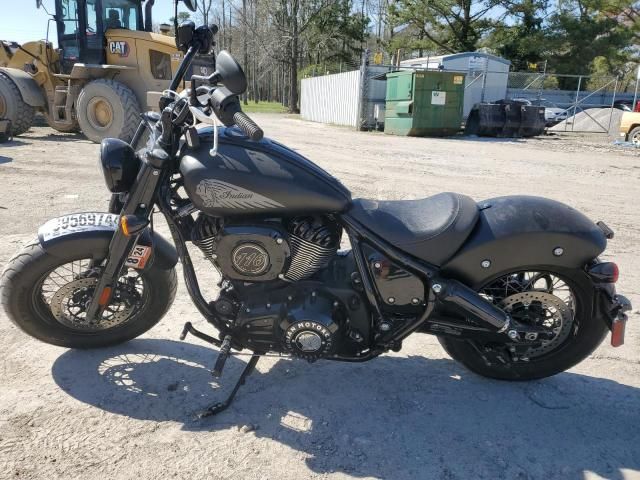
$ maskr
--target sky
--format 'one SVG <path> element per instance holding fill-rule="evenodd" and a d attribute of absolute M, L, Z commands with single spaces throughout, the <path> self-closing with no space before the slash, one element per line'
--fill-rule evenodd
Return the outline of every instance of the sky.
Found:
<path fill-rule="evenodd" d="M 46 37 L 48 19 L 50 18 L 43 9 L 36 9 L 36 0 L 0 0 L 0 6 L 2 10 L 0 17 L 0 40 L 9 40 L 24 43 L 28 41 L 43 39 Z M 156 0 L 153 13 L 154 23 L 167 22 L 173 15 L 173 0 Z M 50 13 L 54 13 L 54 0 L 43 0 L 44 5 Z M 56 35 L 55 24 L 51 23 L 49 37 L 56 44 Z M 181 3 L 180 10 L 185 10 Z"/>

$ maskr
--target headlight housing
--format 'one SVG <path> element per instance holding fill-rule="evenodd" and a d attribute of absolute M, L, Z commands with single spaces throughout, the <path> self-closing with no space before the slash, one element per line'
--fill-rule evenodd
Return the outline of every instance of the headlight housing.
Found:
<path fill-rule="evenodd" d="M 129 191 L 133 184 L 140 169 L 140 161 L 133 149 L 129 144 L 119 139 L 108 138 L 101 141 L 100 155 L 100 159 L 104 177 L 107 188 L 113 193 L 120 193 Z"/>

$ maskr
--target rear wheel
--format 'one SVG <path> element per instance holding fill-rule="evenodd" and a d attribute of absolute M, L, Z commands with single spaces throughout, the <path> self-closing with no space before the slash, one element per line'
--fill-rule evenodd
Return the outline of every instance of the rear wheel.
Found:
<path fill-rule="evenodd" d="M 51 118 L 47 113 L 44 116 L 47 123 L 51 128 L 61 133 L 78 133 L 81 131 L 77 119 L 74 119 L 70 125 L 61 125 L 63 124 L 53 122 Z"/>
<path fill-rule="evenodd" d="M 76 110 L 79 125 L 86 137 L 99 144 L 104 138 L 118 138 L 126 142 L 130 142 L 138 126 L 141 109 L 134 92 L 122 83 L 107 79 L 98 79 L 87 84 L 78 97 Z"/>
<path fill-rule="evenodd" d="M 590 284 L 584 272 L 578 270 L 554 271 L 542 268 L 510 272 L 490 281 L 478 291 L 483 297 L 507 311 L 513 318 L 522 323 L 539 326 L 553 333 L 552 338 L 517 354 L 512 353 L 507 344 L 495 344 L 441 337 L 439 341 L 450 356 L 474 372 L 487 377 L 508 380 L 530 380 L 548 377 L 569 369 L 584 359 L 596 349 L 607 333 L 607 328 L 603 321 L 591 316 L 591 301 Z M 507 365 L 491 360 L 492 353 L 497 351 L 512 359 Z"/>
<path fill-rule="evenodd" d="M 23 101 L 20 91 L 11 78 L 0 71 L 0 119 L 7 119 L 11 121 L 13 135 L 19 135 L 29 130 L 32 125 L 35 113 L 35 109 Z"/>
<path fill-rule="evenodd" d="M 86 309 L 95 289 L 100 270 L 101 261 L 94 259 L 91 251 L 76 250 L 61 258 L 49 255 L 37 241 L 29 245 L 8 263 L 0 281 L 1 294 L 0 299 L 9 318 L 26 333 L 49 344 L 74 348 L 93 348 L 116 344 L 135 338 L 155 325 L 169 309 L 175 296 L 177 281 L 174 269 L 165 270 L 152 266 L 147 272 L 124 268 L 114 290 L 112 300 L 101 317 L 94 321 L 86 319 Z"/>

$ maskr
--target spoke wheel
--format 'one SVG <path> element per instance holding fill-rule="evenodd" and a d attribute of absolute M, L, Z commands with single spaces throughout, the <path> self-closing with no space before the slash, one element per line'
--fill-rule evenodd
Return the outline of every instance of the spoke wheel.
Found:
<path fill-rule="evenodd" d="M 500 274 L 488 280 L 477 290 L 482 297 L 508 312 L 511 317 L 522 324 L 534 325 L 550 332 L 550 337 L 532 345 L 519 346 L 505 338 L 504 342 L 485 342 L 469 339 L 463 340 L 448 336 L 437 337 L 449 355 L 475 373 L 492 378 L 506 380 L 534 380 L 554 375 L 572 367 L 584 359 L 596 349 L 608 333 L 607 325 L 601 318 L 593 315 L 593 284 L 583 269 L 570 269 L 559 267 L 533 266 Z"/>
<path fill-rule="evenodd" d="M 127 269 L 119 279 L 114 291 L 111 301 L 102 314 L 100 318 L 90 321 L 86 319 L 86 311 L 94 293 L 99 274 L 99 268 L 94 267 L 91 259 L 81 259 L 59 266 L 43 277 L 40 288 L 33 292 L 40 297 L 35 300 L 49 310 L 56 321 L 66 327 L 80 332 L 91 333 L 102 331 L 122 325 L 134 319 L 137 313 L 143 308 L 147 298 L 143 278 L 133 269 Z"/>
<path fill-rule="evenodd" d="M 540 327 L 553 333 L 551 340 L 542 341 L 540 346 L 529 348 L 525 358 L 532 358 L 544 355 L 559 347 L 568 337 L 574 324 L 575 314 L 575 296 L 568 284 L 556 274 L 550 272 L 524 271 L 507 274 L 491 282 L 481 289 L 479 293 L 486 299 L 504 310 L 515 320 L 523 324 Z"/>

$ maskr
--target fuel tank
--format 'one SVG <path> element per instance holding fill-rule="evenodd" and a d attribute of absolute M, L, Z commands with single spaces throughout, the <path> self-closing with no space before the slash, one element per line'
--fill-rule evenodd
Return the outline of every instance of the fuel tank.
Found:
<path fill-rule="evenodd" d="M 213 158 L 209 153 L 213 145 L 213 128 L 199 128 L 199 145 L 194 149 L 185 144 L 181 152 L 180 171 L 184 179 L 184 188 L 195 207 L 211 216 L 248 216 L 252 215 L 285 216 L 316 213 L 337 213 L 346 209 L 351 203 L 351 192 L 335 178 L 309 160 L 281 144 L 266 138 L 258 142 L 249 141 L 238 128 L 219 128 L 218 154 Z"/>

